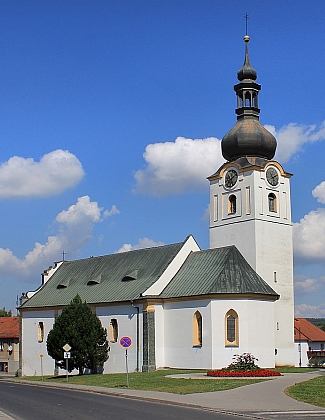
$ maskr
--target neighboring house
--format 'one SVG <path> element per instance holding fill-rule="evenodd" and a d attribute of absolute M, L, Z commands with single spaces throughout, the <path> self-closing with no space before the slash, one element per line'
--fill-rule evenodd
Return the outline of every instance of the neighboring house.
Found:
<path fill-rule="evenodd" d="M 19 317 L 0 317 L 0 372 L 14 373 L 18 370 L 19 366 Z"/>
<path fill-rule="evenodd" d="M 181 243 L 74 261 L 62 261 L 44 272 L 42 284 L 38 291 L 24 295 L 20 309 L 22 331 L 22 348 L 21 375 L 40 374 L 41 358 L 44 374 L 54 373 L 54 362 L 46 353 L 46 338 L 61 310 L 78 294 L 89 303 L 109 332 L 110 356 L 104 367 L 104 372 L 125 372 L 125 351 L 118 342 L 122 336 L 129 336 L 133 343 L 128 352 L 128 363 L 131 371 L 146 371 L 164 367 L 213 369 L 224 367 L 231 363 L 234 355 L 246 352 L 253 353 L 262 368 L 294 364 L 294 334 L 293 258 L 290 189 L 290 174 L 277 162 L 273 160 L 276 150 L 276 138 L 259 123 L 258 96 L 261 86 L 256 83 L 257 74 L 250 63 L 248 53 L 249 36 L 245 36 L 246 49 L 244 64 L 237 74 L 239 83 L 234 86 L 237 98 L 237 124 L 222 138 L 221 147 L 225 162 L 210 178 L 210 250 L 200 250 L 192 235 Z"/>
<path fill-rule="evenodd" d="M 318 364 L 325 364 L 325 332 L 307 320 L 303 318 L 295 318 L 294 323 L 295 354 L 295 365 L 298 366 L 305 367 L 316 362 Z"/>

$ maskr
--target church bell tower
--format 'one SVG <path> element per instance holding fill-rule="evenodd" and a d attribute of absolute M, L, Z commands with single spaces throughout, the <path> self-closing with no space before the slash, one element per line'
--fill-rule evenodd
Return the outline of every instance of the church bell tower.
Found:
<path fill-rule="evenodd" d="M 245 44 L 245 57 L 243 65 L 237 74 L 239 83 L 234 86 L 237 98 L 237 123 L 223 138 L 221 143 L 223 156 L 227 162 L 221 166 L 217 172 L 209 177 L 210 185 L 210 248 L 235 245 L 258 274 L 279 294 L 280 298 L 275 304 L 275 314 L 273 319 L 275 335 L 275 365 L 294 365 L 294 309 L 293 286 L 293 257 L 290 188 L 290 174 L 285 171 L 280 164 L 273 159 L 277 146 L 275 137 L 260 124 L 259 119 L 258 97 L 261 86 L 256 82 L 257 72 L 250 64 L 248 45 L 250 39 L 247 34 L 244 38 Z"/>

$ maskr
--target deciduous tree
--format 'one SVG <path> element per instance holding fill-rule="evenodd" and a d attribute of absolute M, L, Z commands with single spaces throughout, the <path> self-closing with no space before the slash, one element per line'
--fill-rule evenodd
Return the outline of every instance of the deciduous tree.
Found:
<path fill-rule="evenodd" d="M 0 308 L 0 317 L 10 317 L 12 316 L 12 312 L 11 310 L 7 311 L 6 310 L 4 306 L 1 310 Z"/>

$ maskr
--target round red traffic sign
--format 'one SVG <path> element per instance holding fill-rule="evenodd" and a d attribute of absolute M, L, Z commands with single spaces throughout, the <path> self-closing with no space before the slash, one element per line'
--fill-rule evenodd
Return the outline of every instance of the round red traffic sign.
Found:
<path fill-rule="evenodd" d="M 120 340 L 120 345 L 125 348 L 127 348 L 131 346 L 132 342 L 131 338 L 127 336 L 123 336 Z"/>

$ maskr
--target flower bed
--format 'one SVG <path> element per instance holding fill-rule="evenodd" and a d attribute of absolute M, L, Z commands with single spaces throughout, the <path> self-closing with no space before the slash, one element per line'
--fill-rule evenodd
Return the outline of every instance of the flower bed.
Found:
<path fill-rule="evenodd" d="M 281 373 L 274 371 L 266 369 L 263 369 L 259 368 L 261 369 L 252 370 L 248 370 L 244 371 L 240 370 L 211 370 L 207 372 L 207 376 L 214 377 L 264 377 L 281 376 Z"/>

